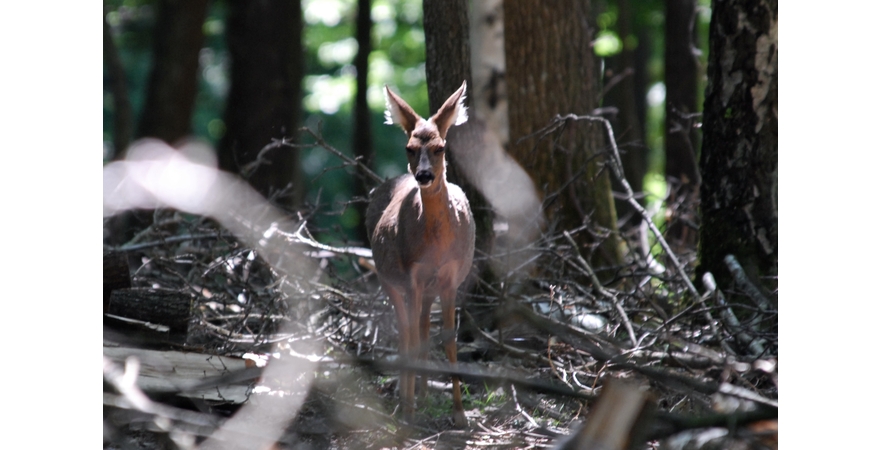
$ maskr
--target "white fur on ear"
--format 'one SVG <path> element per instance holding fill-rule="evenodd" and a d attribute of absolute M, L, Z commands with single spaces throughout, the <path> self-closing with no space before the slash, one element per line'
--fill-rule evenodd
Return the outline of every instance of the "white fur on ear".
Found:
<path fill-rule="evenodd" d="M 463 104 L 466 97 L 466 83 L 463 83 L 462 88 L 463 90 L 461 96 L 458 101 L 456 107 L 457 111 L 457 115 L 454 124 L 456 126 L 463 124 L 468 120 L 467 107 Z"/>
<path fill-rule="evenodd" d="M 399 124 L 404 131 L 408 134 L 412 132 L 417 124 L 422 118 L 412 110 L 412 108 L 402 99 L 390 90 L 386 84 L 385 90 L 386 106 L 385 116 L 386 120 L 385 124 Z"/>
<path fill-rule="evenodd" d="M 389 92 L 387 85 L 385 91 L 386 109 L 384 113 L 385 120 L 384 124 L 388 124 L 390 125 L 397 124 L 401 124 L 401 113 L 400 109 L 395 102 L 392 101 Z"/>

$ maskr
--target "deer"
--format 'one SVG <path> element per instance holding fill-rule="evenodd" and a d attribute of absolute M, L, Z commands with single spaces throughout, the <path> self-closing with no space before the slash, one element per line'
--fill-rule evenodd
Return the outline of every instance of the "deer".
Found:
<path fill-rule="evenodd" d="M 454 368 L 457 363 L 457 347 L 455 329 L 455 306 L 457 290 L 469 273 L 473 260 L 475 240 L 475 224 L 467 197 L 460 187 L 446 180 L 446 137 L 450 127 L 466 123 L 468 116 L 464 105 L 466 81 L 443 104 L 435 114 L 426 120 L 417 114 L 407 103 L 385 86 L 386 108 L 386 124 L 398 124 L 407 135 L 406 152 L 409 172 L 385 182 L 371 192 L 365 220 L 380 285 L 392 303 L 397 317 L 399 334 L 399 355 L 405 360 L 427 360 L 431 306 L 439 296 L 442 313 L 442 339 L 447 358 Z M 414 414 L 415 372 L 403 369 L 400 374 L 399 389 L 404 418 L 411 422 Z M 461 428 L 467 425 L 461 397 L 459 376 L 453 376 L 453 419 L 455 426 Z M 420 394 L 425 395 L 428 381 L 423 374 L 420 378 Z"/>

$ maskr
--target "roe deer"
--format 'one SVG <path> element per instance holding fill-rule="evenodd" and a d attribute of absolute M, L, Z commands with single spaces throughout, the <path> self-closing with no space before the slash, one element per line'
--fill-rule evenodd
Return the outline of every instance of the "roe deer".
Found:
<path fill-rule="evenodd" d="M 456 290 L 469 273 L 474 255 L 475 227 L 468 200 L 460 187 L 446 181 L 446 135 L 450 127 L 464 123 L 468 117 L 463 104 L 466 82 L 453 93 L 433 116 L 426 120 L 415 113 L 412 108 L 386 86 L 386 124 L 400 124 L 408 138 L 406 149 L 409 173 L 387 181 L 374 190 L 366 214 L 366 224 L 380 283 L 393 304 L 399 324 L 399 354 L 406 360 L 426 360 L 428 349 L 431 305 L 438 295 L 441 300 L 443 326 L 441 334 L 447 357 L 452 365 L 456 365 L 455 312 Z M 401 401 L 405 418 L 410 421 L 413 417 L 415 382 L 415 373 L 402 370 L 399 384 Z M 453 419 L 457 427 L 467 426 L 462 403 L 459 378 L 453 375 Z M 423 375 L 420 379 L 420 389 L 428 385 Z"/>

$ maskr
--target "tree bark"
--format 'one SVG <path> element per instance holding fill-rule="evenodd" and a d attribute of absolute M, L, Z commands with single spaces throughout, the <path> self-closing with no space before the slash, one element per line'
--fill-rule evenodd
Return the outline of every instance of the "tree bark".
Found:
<path fill-rule="evenodd" d="M 372 49 L 371 33 L 372 25 L 370 0 L 358 0 L 356 24 L 356 39 L 358 43 L 358 50 L 354 59 L 354 65 L 357 73 L 356 80 L 356 90 L 354 112 L 353 143 L 352 147 L 356 157 L 361 158 L 366 165 L 370 165 L 374 156 L 370 121 L 371 113 L 367 100 L 369 61 L 369 55 Z M 358 181 L 354 184 L 355 197 L 368 198 L 370 188 L 366 179 L 358 173 Z M 357 239 L 364 243 L 368 242 L 365 227 L 356 227 Z M 367 202 L 357 203 L 357 210 L 361 218 L 366 217 Z"/>
<path fill-rule="evenodd" d="M 697 198 L 700 181 L 697 161 L 698 135 L 693 125 L 697 120 L 691 115 L 697 111 L 697 86 L 698 62 L 694 50 L 696 7 L 696 0 L 666 0 L 665 52 L 664 64 L 666 91 L 664 137 L 666 153 L 666 165 L 665 172 L 670 194 L 668 200 L 670 219 L 665 235 L 674 248 L 685 251 L 694 249 L 697 238 L 697 231 L 694 227 L 694 218 L 690 216 Z M 678 209 L 672 205 L 682 205 Z"/>
<path fill-rule="evenodd" d="M 108 75 L 111 80 L 111 90 L 113 97 L 113 155 L 110 159 L 114 159 L 120 157 L 131 142 L 133 123 L 131 106 L 127 88 L 127 82 L 117 47 L 114 42 L 109 25 L 104 14 L 103 21 L 104 34 L 103 49 L 104 61 Z"/>
<path fill-rule="evenodd" d="M 473 108 L 485 123 L 487 131 L 495 135 L 500 145 L 505 149 L 508 145 L 507 99 L 505 73 L 503 15 L 503 0 L 473 0 L 471 4 L 470 24 L 471 62 L 473 85 L 469 87 Z"/>
<path fill-rule="evenodd" d="M 263 149 L 274 139 L 296 140 L 296 132 L 301 116 L 301 83 L 303 74 L 302 17 L 300 1 L 261 2 L 245 0 L 231 0 L 229 4 L 229 14 L 227 22 L 227 37 L 231 60 L 231 82 L 225 117 L 227 131 L 220 144 L 219 162 L 222 169 L 242 174 L 257 190 L 280 205 L 289 207 L 300 204 L 304 193 L 298 152 L 288 147 L 277 147 L 262 153 L 260 162 L 254 164 Z"/>
<path fill-rule="evenodd" d="M 696 0 L 666 0 L 665 56 L 664 63 L 666 91 L 665 114 L 666 178 L 673 178 L 684 185 L 699 185 L 699 176 L 697 166 L 697 157 L 694 145 L 697 141 L 694 129 L 686 116 L 697 111 L 697 60 L 694 51 Z"/>
<path fill-rule="evenodd" d="M 450 95 L 458 89 L 464 80 L 472 87 L 469 34 L 468 5 L 467 0 L 423 0 L 423 9 L 426 52 L 426 70 L 430 112 L 436 111 Z M 485 198 L 465 176 L 461 168 L 463 153 L 473 153 L 479 151 L 477 143 L 481 142 L 484 129 L 473 115 L 473 103 L 466 99 L 465 103 L 469 106 L 469 120 L 449 132 L 447 139 L 449 150 L 446 157 L 452 161 L 447 168 L 448 179 L 462 188 L 467 196 L 476 221 L 476 250 L 485 254 L 492 254 L 494 246 L 494 233 L 492 227 L 494 216 Z M 481 274 L 485 268 L 485 264 L 476 263 L 476 273 Z"/>
<path fill-rule="evenodd" d="M 167 326 L 171 332 L 186 333 L 192 313 L 194 298 L 192 294 L 168 289 L 130 288 L 126 289 L 118 289 L 111 292 L 105 307 L 106 314 Z"/>
<path fill-rule="evenodd" d="M 644 80 L 645 65 L 639 64 L 636 53 L 640 47 L 647 47 L 647 42 L 637 40 L 632 25 L 633 12 L 628 0 L 617 0 L 618 12 L 618 32 L 623 44 L 622 52 L 608 59 L 608 69 L 604 75 L 605 79 L 603 84 L 607 92 L 603 98 L 602 106 L 612 106 L 618 108 L 618 114 L 610 120 L 615 130 L 621 152 L 624 174 L 634 192 L 638 194 L 642 192 L 647 168 L 648 149 L 645 142 L 644 116 L 640 116 L 638 103 L 640 95 L 643 99 L 645 92 L 644 84 L 638 85 L 637 81 Z M 628 215 L 630 224 L 637 225 L 642 219 L 625 200 L 616 200 L 615 205 L 618 215 L 622 218 Z M 639 199 L 640 203 L 644 205 L 644 199 Z"/>
<path fill-rule="evenodd" d="M 582 122 L 570 124 L 557 136 L 538 141 L 534 138 L 525 139 L 550 123 L 556 114 L 591 114 L 598 105 L 597 75 L 591 44 L 593 29 L 590 24 L 590 1 L 571 0 L 546 2 L 537 0 L 506 0 L 504 4 L 505 47 L 508 88 L 511 153 L 545 191 L 545 203 L 552 221 L 557 221 L 557 229 L 574 229 L 587 222 L 592 228 L 602 228 L 608 236 L 601 238 L 600 254 L 605 263 L 614 265 L 622 261 L 616 222 L 617 218 L 607 170 L 603 170 L 604 161 L 602 129 L 594 123 Z M 588 233 L 578 233 L 581 244 L 595 243 Z"/>
<path fill-rule="evenodd" d="M 701 188 L 702 222 L 700 236 L 700 273 L 711 271 L 721 287 L 729 286 L 731 278 L 724 262 L 725 255 L 732 254 L 737 258 L 751 279 L 757 281 L 759 277 L 778 275 L 778 99 L 778 41 L 777 37 L 778 3 L 772 0 L 713 1 L 710 28 L 708 78 L 704 108 L 703 141 L 700 163 L 703 182 Z"/>
<path fill-rule="evenodd" d="M 191 120 L 197 89 L 199 60 L 198 55 L 204 41 L 203 24 L 206 16 L 208 0 L 196 0 L 185 2 L 170 0 L 160 0 L 154 34 L 154 47 L 153 64 L 144 107 L 140 123 L 140 136 L 158 138 L 170 144 L 190 134 L 191 128 Z"/>

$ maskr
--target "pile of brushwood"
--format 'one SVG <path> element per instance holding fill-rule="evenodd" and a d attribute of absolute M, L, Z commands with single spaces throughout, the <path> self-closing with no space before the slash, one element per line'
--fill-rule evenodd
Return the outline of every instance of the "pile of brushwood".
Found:
<path fill-rule="evenodd" d="M 150 447 L 339 448 L 591 448 L 566 440 L 578 435 L 612 380 L 623 380 L 641 405 L 620 420 L 627 442 L 609 448 L 775 448 L 778 405 L 778 327 L 776 279 L 749 279 L 733 254 L 724 259 L 729 273 L 696 275 L 696 201 L 682 194 L 666 206 L 664 225 L 657 229 L 644 209 L 635 209 L 631 218 L 622 218 L 620 236 L 626 259 L 615 266 L 603 265 L 594 252 L 608 233 L 589 227 L 559 231 L 551 220 L 541 237 L 520 252 L 519 266 L 498 271 L 507 256 L 476 254 L 477 270 L 458 292 L 458 366 L 449 366 L 439 343 L 439 310 L 432 314 L 432 346 L 427 362 L 397 359 L 398 332 L 393 308 L 380 288 L 369 249 L 350 243 L 334 228 L 323 229 L 310 222 L 318 211 L 260 226 L 255 212 L 242 213 L 241 221 L 254 229 L 251 236 L 235 235 L 211 219 L 166 209 L 134 214 L 148 224 L 126 244 L 103 249 L 130 266 L 129 298 L 162 292 L 186 296 L 184 327 L 163 326 L 163 312 L 150 318 L 120 317 L 105 279 L 104 448 Z M 168 361 L 209 361 L 218 372 L 201 372 L 157 393 L 135 379 L 183 375 L 183 368 L 136 361 L 146 348 Z M 428 374 L 428 391 L 418 396 L 415 423 L 403 422 L 396 381 L 401 367 Z M 461 376 L 468 428 L 452 428 L 449 380 L 452 373 Z M 229 385 L 245 386 L 246 397 L 223 396 Z M 133 358 L 108 357 L 110 347 L 116 356 L 129 351 Z M 714 277 L 722 278 L 731 282 L 719 287 Z"/>
<path fill-rule="evenodd" d="M 590 256 L 573 244 L 583 229 L 545 235 L 532 246 L 533 260 L 527 276 L 473 280 L 469 292 L 459 292 L 459 367 L 449 367 L 438 340 L 439 312 L 433 316 L 433 347 L 427 364 L 396 360 L 398 338 L 394 311 L 379 286 L 366 248 L 323 245 L 300 223 L 278 234 L 289 250 L 313 261 L 308 270 L 287 274 L 207 219 L 167 210 L 157 210 L 152 224 L 121 248 L 132 267 L 132 286 L 189 293 L 193 298 L 187 332 L 179 339 L 153 338 L 151 348 L 250 358 L 260 367 L 264 361 L 301 361 L 289 380 L 268 379 L 257 370 L 242 376 L 251 387 L 250 402 L 275 395 L 299 396 L 298 411 L 285 411 L 285 419 L 294 417 L 277 440 L 282 447 L 305 443 L 315 447 L 468 446 L 518 448 L 551 444 L 585 419 L 608 379 L 624 379 L 647 394 L 654 413 L 643 431 L 642 449 L 681 435 L 713 432 L 719 448 L 730 448 L 736 441 L 751 449 L 768 439 L 755 425 L 776 417 L 778 329 L 775 294 L 746 279 L 733 256 L 726 261 L 735 284 L 723 292 L 705 275 L 699 288 L 692 283 L 695 254 L 686 249 L 672 258 L 656 244 L 643 252 L 643 242 L 657 242 L 642 226 L 629 230 L 627 264 L 617 267 L 591 267 Z M 215 432 L 241 405 L 214 400 L 201 405 L 202 424 L 187 419 L 185 403 L 156 408 L 168 396 L 153 400 L 141 421 L 162 421 L 179 447 Z M 396 374 L 402 366 L 420 368 L 431 374 L 431 393 L 420 398 L 416 425 L 399 421 Z M 454 430 L 450 423 L 449 373 L 462 376 L 470 429 Z M 124 435 L 131 422 L 115 417 L 116 436 Z M 332 230 L 322 230 L 322 239 L 332 240 Z M 269 258 L 285 258 L 282 249 Z"/>

